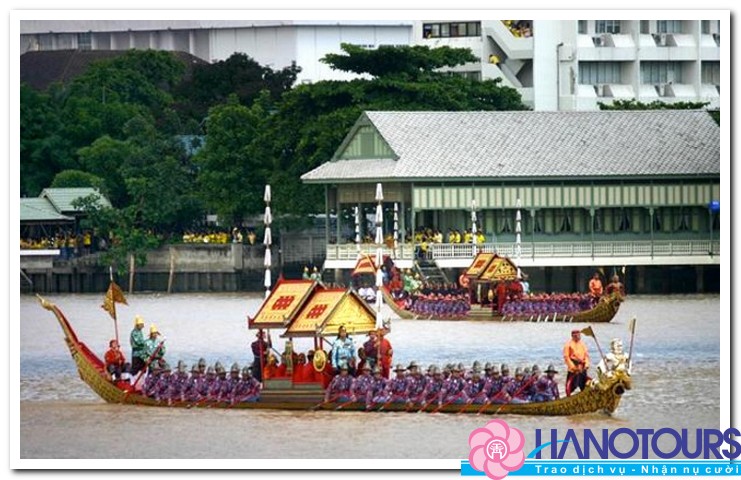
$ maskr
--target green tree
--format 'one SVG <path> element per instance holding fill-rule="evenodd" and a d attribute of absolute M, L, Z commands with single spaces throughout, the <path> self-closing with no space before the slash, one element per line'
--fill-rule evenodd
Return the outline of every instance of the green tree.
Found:
<path fill-rule="evenodd" d="M 209 64 L 195 66 L 191 77 L 185 79 L 177 88 L 177 108 L 185 118 L 201 122 L 208 114 L 209 108 L 227 102 L 228 97 L 233 94 L 237 96 L 240 104 L 248 106 L 258 99 L 262 91 L 267 91 L 273 101 L 277 101 L 281 95 L 292 87 L 301 69 L 294 64 L 279 70 L 274 70 L 260 64 L 244 53 L 234 53 L 228 59 Z"/>
<path fill-rule="evenodd" d="M 255 147 L 261 152 L 258 157 L 273 160 L 268 180 L 274 187 L 275 210 L 299 214 L 322 211 L 324 207 L 322 187 L 302 185 L 300 176 L 330 159 L 363 110 L 390 111 L 424 111 L 520 110 L 526 109 L 517 90 L 502 86 L 499 80 L 476 81 L 440 70 L 477 60 L 468 49 L 413 47 L 384 47 L 372 51 L 349 45 L 343 45 L 344 54 L 327 55 L 324 60 L 334 68 L 373 75 L 373 78 L 339 81 L 325 81 L 299 86 L 283 95 L 274 114 L 267 118 L 260 143 Z"/>
<path fill-rule="evenodd" d="M 705 109 L 709 104 L 709 102 L 680 102 L 668 103 L 655 100 L 649 103 L 640 102 L 635 99 L 629 99 L 627 100 L 614 100 L 611 104 L 607 104 L 600 102 L 598 103 L 600 110 L 694 110 Z M 718 125 L 720 124 L 720 110 L 708 110 L 709 114 Z"/>
<path fill-rule="evenodd" d="M 90 187 L 100 189 L 103 187 L 104 183 L 103 179 L 93 174 L 78 170 L 64 170 L 56 175 L 51 184 L 51 188 L 77 188 Z"/>
<path fill-rule="evenodd" d="M 198 181 L 198 188 L 200 195 L 211 211 L 217 213 L 221 219 L 239 223 L 245 214 L 258 212 L 262 207 L 262 197 L 266 165 L 255 146 L 266 113 L 263 106 L 267 100 L 267 92 L 250 108 L 240 105 L 236 95 L 230 96 L 226 104 L 220 105 L 211 109 L 207 120 L 207 135 L 205 145 L 194 159 L 199 168 Z"/>

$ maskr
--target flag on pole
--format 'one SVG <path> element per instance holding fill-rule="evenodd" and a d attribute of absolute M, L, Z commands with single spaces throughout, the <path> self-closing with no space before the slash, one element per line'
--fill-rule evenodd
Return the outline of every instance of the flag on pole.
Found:
<path fill-rule="evenodd" d="M 115 282 L 111 281 L 107 292 L 104 298 L 104 303 L 100 306 L 109 313 L 114 320 L 116 319 L 116 314 L 115 303 L 121 303 L 127 305 L 127 302 L 121 289 Z"/>
<path fill-rule="evenodd" d="M 632 317 L 634 318 L 631 318 L 628 325 L 628 329 L 631 334 L 633 334 L 635 333 L 636 321 L 636 317 Z"/>
<path fill-rule="evenodd" d="M 593 330 L 591 326 L 590 326 L 581 330 L 582 335 L 583 334 L 594 338 L 595 336 Z"/>

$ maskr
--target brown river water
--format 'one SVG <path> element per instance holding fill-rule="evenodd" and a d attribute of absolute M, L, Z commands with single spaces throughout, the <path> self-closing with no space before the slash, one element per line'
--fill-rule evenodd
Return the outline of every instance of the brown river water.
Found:
<path fill-rule="evenodd" d="M 207 409 L 174 409 L 104 404 L 79 378 L 53 314 L 42 309 L 33 296 L 20 297 L 20 459 L 242 459 L 241 467 L 250 468 L 249 459 L 320 459 L 343 458 L 368 459 L 467 459 L 469 433 L 487 422 L 486 416 L 468 415 L 334 412 L 247 411 Z M 526 453 L 534 447 L 534 429 L 633 428 L 719 428 L 720 297 L 715 295 L 629 297 L 612 323 L 593 325 L 602 349 L 606 351 L 612 337 L 622 337 L 627 351 L 629 343 L 628 320 L 635 315 L 638 319 L 633 372 L 634 389 L 626 393 L 615 415 L 591 414 L 568 417 L 503 416 L 507 422 L 525 432 Z M 134 314 L 142 314 L 148 327 L 154 322 L 167 340 L 167 359 L 173 365 L 181 358 L 190 365 L 203 355 L 211 364 L 218 360 L 227 366 L 252 362 L 249 346 L 255 335 L 246 329 L 246 316 L 255 314 L 263 297 L 259 294 L 137 294 L 129 297 L 129 306 L 119 306 L 119 329 L 125 354 L 130 359 L 128 340 Z M 453 362 L 507 362 L 510 367 L 552 363 L 563 373 L 561 350 L 573 326 L 568 324 L 504 323 L 403 320 L 395 319 L 390 337 L 395 352 L 394 363 L 443 364 Z M 61 308 L 82 340 L 102 357 L 114 330 L 112 321 L 100 307 L 102 295 L 59 295 L 47 297 Z M 599 358 L 593 340 L 584 336 L 593 359 Z M 280 350 L 278 332 L 272 331 L 273 342 Z M 310 345 L 295 341 L 297 350 L 306 350 Z M 356 346 L 366 339 L 357 335 Z"/>

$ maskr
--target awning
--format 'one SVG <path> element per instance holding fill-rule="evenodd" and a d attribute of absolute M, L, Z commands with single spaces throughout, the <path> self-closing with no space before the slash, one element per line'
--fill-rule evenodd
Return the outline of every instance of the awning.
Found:
<path fill-rule="evenodd" d="M 299 337 L 336 336 L 340 326 L 344 325 L 349 335 L 364 334 L 375 329 L 375 313 L 352 289 L 346 290 L 332 289 L 322 290 L 319 286 L 281 337 Z"/>
<path fill-rule="evenodd" d="M 517 268 L 513 262 L 510 259 L 503 257 L 496 256 L 490 263 L 484 272 L 480 275 L 479 280 L 488 281 L 504 281 L 517 279 Z"/>
<path fill-rule="evenodd" d="M 485 253 L 481 252 L 483 253 L 478 253 L 465 273 L 466 275 L 475 279 L 481 275 L 486 269 L 490 263 L 496 256 L 494 253 Z"/>
<path fill-rule="evenodd" d="M 316 281 L 310 280 L 288 280 L 280 279 L 254 318 L 249 319 L 249 329 L 266 328 L 273 328 L 284 327 L 291 321 L 317 285 Z"/>

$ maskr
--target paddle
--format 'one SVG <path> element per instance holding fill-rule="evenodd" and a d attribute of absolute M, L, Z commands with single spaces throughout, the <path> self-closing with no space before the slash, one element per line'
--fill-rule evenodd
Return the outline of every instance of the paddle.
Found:
<path fill-rule="evenodd" d="M 456 401 L 457 400 L 462 396 L 463 392 L 464 391 L 460 391 L 457 395 L 447 402 L 438 406 L 436 409 L 431 412 L 432 413 L 438 413 L 440 410 Z"/>
<path fill-rule="evenodd" d="M 350 400 L 341 404 L 334 409 L 336 410 L 340 410 L 345 407 L 351 404 L 352 403 L 356 402 L 356 399 L 351 398 Z"/>
<path fill-rule="evenodd" d="M 142 376 L 147 370 L 150 364 L 154 358 L 160 350 L 166 340 L 164 338 L 158 345 L 150 356 L 145 363 L 144 367 L 141 370 L 132 384 L 135 389 Z"/>
<path fill-rule="evenodd" d="M 634 342 L 635 334 L 636 320 L 635 316 L 629 321 L 629 329 L 631 333 L 631 339 L 629 348 L 628 361 L 628 367 L 627 371 L 630 375 L 632 367 L 632 354 Z"/>
<path fill-rule="evenodd" d="M 520 388 L 511 395 L 509 400 L 505 403 L 499 406 L 499 408 L 495 411 L 494 415 L 497 415 L 502 408 L 510 403 L 521 391 L 529 386 L 535 381 L 534 377 L 531 376 Z"/>
<path fill-rule="evenodd" d="M 330 398 L 324 401 L 323 401 L 316 405 L 310 408 L 310 411 L 315 411 L 323 406 L 327 404 L 332 403 L 339 397 L 339 393 Z"/>

